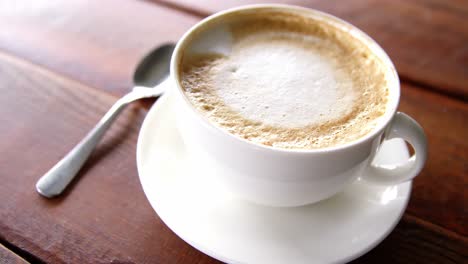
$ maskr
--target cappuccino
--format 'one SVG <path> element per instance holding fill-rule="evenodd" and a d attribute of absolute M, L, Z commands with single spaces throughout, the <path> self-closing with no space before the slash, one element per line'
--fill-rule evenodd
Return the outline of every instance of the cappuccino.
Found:
<path fill-rule="evenodd" d="M 388 79 L 385 66 L 375 54 L 365 45 L 343 29 L 328 22 L 293 14 L 276 11 L 263 11 L 254 13 L 230 16 L 210 26 L 203 32 L 198 33 L 200 41 L 194 38 L 188 52 L 183 53 L 179 75 L 182 87 L 188 100 L 213 123 L 232 134 L 258 144 L 280 148 L 295 149 L 313 149 L 335 146 L 357 140 L 372 131 L 386 111 L 388 96 Z"/>

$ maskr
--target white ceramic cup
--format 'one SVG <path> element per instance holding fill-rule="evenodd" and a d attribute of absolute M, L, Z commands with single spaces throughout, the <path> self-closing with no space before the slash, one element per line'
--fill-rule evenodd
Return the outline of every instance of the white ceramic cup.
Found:
<path fill-rule="evenodd" d="M 191 28 L 182 38 L 177 45 L 171 63 L 171 77 L 176 84 L 175 94 L 176 100 L 175 109 L 178 128 L 187 147 L 191 151 L 197 162 L 208 163 L 223 183 L 235 194 L 243 198 L 257 203 L 274 206 L 297 206 L 316 202 L 327 198 L 339 192 L 358 178 L 378 184 L 393 185 L 413 179 L 423 168 L 427 154 L 427 141 L 422 128 L 411 118 L 405 114 L 397 111 L 400 93 L 400 85 L 396 70 L 388 56 L 377 43 L 360 30 L 346 22 L 333 16 L 315 10 L 285 5 L 253 5 L 227 10 L 208 17 Z M 208 26 L 222 23 L 224 17 L 228 15 L 241 16 L 246 13 L 262 11 L 266 9 L 272 9 L 313 18 L 339 27 L 361 41 L 363 45 L 367 46 L 383 61 L 391 75 L 389 89 L 389 101 L 386 113 L 374 130 L 359 139 L 339 146 L 308 150 L 280 149 L 257 144 L 238 137 L 218 127 L 194 107 L 184 93 L 180 83 L 179 68 L 183 54 L 189 50 L 194 51 L 206 52 L 220 46 L 212 44 L 218 41 L 229 41 L 229 32 L 221 30 L 202 33 Z M 372 162 L 383 141 L 393 138 L 402 138 L 414 147 L 415 153 L 406 163 L 389 166 L 376 165 Z"/>

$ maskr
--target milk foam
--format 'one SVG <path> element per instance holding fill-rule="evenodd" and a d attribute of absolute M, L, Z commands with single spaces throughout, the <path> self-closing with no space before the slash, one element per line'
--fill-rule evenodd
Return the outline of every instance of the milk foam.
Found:
<path fill-rule="evenodd" d="M 213 86 L 221 99 L 235 111 L 240 113 L 243 117 L 269 125 L 287 127 L 300 127 L 313 124 L 318 124 L 341 117 L 352 107 L 355 98 L 352 81 L 347 74 L 336 65 L 335 58 L 329 58 L 313 49 L 307 50 L 300 46 L 291 45 L 290 41 L 295 39 L 300 42 L 317 42 L 316 39 L 304 39 L 303 34 L 283 33 L 281 37 L 289 40 L 277 40 L 278 34 L 274 33 L 265 33 L 256 35 L 237 44 L 237 49 L 233 51 L 222 65 L 216 69 L 213 81 Z"/>
<path fill-rule="evenodd" d="M 373 129 L 386 109 L 388 90 L 384 68 L 377 58 L 345 33 L 340 33 L 337 29 L 318 21 L 299 22 L 268 15 L 264 17 L 255 16 L 254 21 L 232 23 L 229 27 L 222 25 L 202 34 L 211 36 L 200 42 L 195 41 L 188 54 L 184 55 L 181 67 L 181 84 L 189 100 L 215 124 L 238 136 L 257 143 L 283 148 L 316 148 L 332 146 L 348 142 L 363 136 Z"/>

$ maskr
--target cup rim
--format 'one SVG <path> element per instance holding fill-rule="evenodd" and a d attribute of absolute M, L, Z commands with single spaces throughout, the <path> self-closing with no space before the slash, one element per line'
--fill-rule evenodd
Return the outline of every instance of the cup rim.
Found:
<path fill-rule="evenodd" d="M 296 153 L 300 154 L 313 153 L 325 153 L 343 150 L 370 140 L 381 133 L 392 120 L 398 108 L 400 97 L 400 82 L 398 74 L 394 65 L 388 55 L 376 41 L 357 27 L 348 22 L 333 15 L 314 9 L 292 5 L 282 4 L 253 4 L 227 9 L 213 14 L 203 19 L 194 25 L 180 38 L 174 50 L 170 65 L 170 77 L 175 82 L 178 92 L 181 94 L 184 101 L 200 120 L 214 130 L 223 134 L 228 137 L 255 149 L 271 151 L 278 153 Z M 389 98 L 390 102 L 387 105 L 388 109 L 377 125 L 370 132 L 355 140 L 334 146 L 310 149 L 284 148 L 269 146 L 247 140 L 231 133 L 214 124 L 190 102 L 184 92 L 180 83 L 179 65 L 181 54 L 192 34 L 211 21 L 220 17 L 233 13 L 248 10 L 254 10 L 257 9 L 268 9 L 302 13 L 302 14 L 324 19 L 344 29 L 370 48 L 380 58 L 387 68 L 392 78 L 389 88 L 390 93 Z"/>

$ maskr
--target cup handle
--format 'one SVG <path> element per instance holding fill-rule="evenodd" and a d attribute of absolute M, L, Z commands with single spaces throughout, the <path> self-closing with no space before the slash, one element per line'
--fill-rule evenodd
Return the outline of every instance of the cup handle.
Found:
<path fill-rule="evenodd" d="M 401 138 L 410 144 L 411 144 L 415 151 L 414 155 L 408 159 L 405 163 L 396 165 L 382 165 L 374 164 L 372 159 L 364 172 L 361 179 L 372 183 L 384 185 L 392 185 L 411 180 L 422 170 L 427 158 L 427 139 L 421 126 L 413 119 L 409 116 L 401 112 L 397 112 L 390 124 L 385 133 L 385 141 L 394 138 Z"/>

